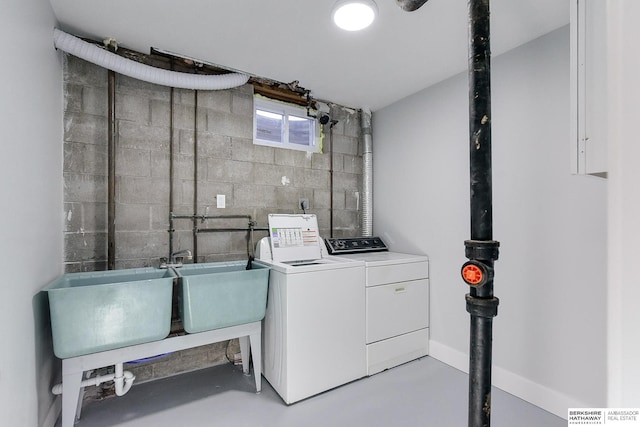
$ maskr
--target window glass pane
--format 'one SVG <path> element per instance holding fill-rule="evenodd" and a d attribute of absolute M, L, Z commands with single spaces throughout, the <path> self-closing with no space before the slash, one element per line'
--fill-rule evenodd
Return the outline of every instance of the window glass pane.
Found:
<path fill-rule="evenodd" d="M 254 144 L 280 147 L 290 149 L 316 152 L 317 148 L 315 143 L 316 123 L 314 119 L 307 116 L 308 111 L 304 107 L 275 101 L 257 96 L 254 99 Z"/>
<path fill-rule="evenodd" d="M 289 115 L 288 117 L 289 123 L 289 142 L 295 144 L 309 146 L 311 145 L 312 125 L 313 123 L 311 119 Z"/>
<path fill-rule="evenodd" d="M 282 142 L 283 140 L 284 117 L 280 114 L 260 110 L 256 110 L 256 136 L 257 138 L 273 142 Z"/>

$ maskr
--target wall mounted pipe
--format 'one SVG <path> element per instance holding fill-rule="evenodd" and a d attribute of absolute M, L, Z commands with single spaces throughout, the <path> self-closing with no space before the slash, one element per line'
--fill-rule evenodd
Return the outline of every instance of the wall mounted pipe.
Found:
<path fill-rule="evenodd" d="M 250 76 L 239 73 L 231 73 L 219 75 L 207 75 L 191 74 L 165 70 L 136 62 L 117 55 L 62 31 L 54 28 L 54 44 L 56 48 L 95 64 L 124 75 L 155 84 L 177 88 L 207 90 L 218 90 L 229 89 L 244 85 L 248 80 Z"/>
<path fill-rule="evenodd" d="M 173 221 L 177 219 L 187 219 L 193 221 L 195 225 L 194 233 L 206 233 L 229 232 L 248 232 L 247 238 L 252 240 L 252 233 L 255 231 L 269 231 L 268 227 L 256 227 L 251 215 L 244 215 L 240 214 L 236 215 L 199 215 L 195 214 L 189 215 L 178 215 L 171 212 L 170 215 L 170 226 L 173 227 Z M 210 219 L 247 219 L 248 223 L 247 227 L 213 227 L 201 228 L 197 227 L 197 221 L 203 222 Z M 249 246 L 248 243 L 247 250 L 248 257 L 251 257 L 251 250 L 253 249 L 253 245 Z"/>
<path fill-rule="evenodd" d="M 170 134 L 169 143 L 169 231 L 169 251 L 167 259 L 171 261 L 171 257 L 174 252 L 173 250 L 174 226 L 173 220 L 174 218 L 173 214 L 174 208 L 174 193 L 173 189 L 174 183 L 174 90 L 173 86 L 170 90 L 170 123 L 169 130 Z M 171 64 L 173 68 L 173 60 Z"/>
<path fill-rule="evenodd" d="M 361 127 L 363 138 L 363 191 L 362 210 L 362 235 L 366 237 L 372 236 L 373 217 L 372 213 L 373 191 L 373 156 L 371 118 L 372 118 L 371 112 L 366 108 L 361 111 Z"/>
<path fill-rule="evenodd" d="M 330 127 L 329 141 L 330 149 L 330 184 L 329 182 L 330 190 L 330 237 L 333 238 L 334 236 L 334 163 L 333 140 L 333 123 Z"/>
<path fill-rule="evenodd" d="M 198 92 L 197 89 L 194 93 L 194 124 L 193 143 L 194 169 L 193 175 L 194 183 L 193 192 L 194 190 L 193 201 L 193 211 L 195 214 L 198 210 L 198 161 Z M 194 216 L 193 223 L 192 237 L 193 241 L 193 257 L 194 263 L 198 263 L 198 227 L 197 220 Z"/>
<path fill-rule="evenodd" d="M 329 123 L 329 136 L 328 149 L 330 158 L 329 179 L 330 205 L 330 233 L 329 237 L 332 238 L 334 237 L 334 171 L 334 160 L 333 137 L 333 130 L 334 126 L 338 123 L 338 120 L 330 119 Z"/>
<path fill-rule="evenodd" d="M 117 130 L 116 129 L 115 105 L 116 89 L 115 91 L 116 81 L 115 72 L 108 70 L 108 145 L 107 149 L 108 155 L 108 214 L 107 237 L 107 270 L 115 270 L 116 248 L 116 205 L 115 201 L 116 183 L 116 156 L 115 151 Z"/>
<path fill-rule="evenodd" d="M 210 219 L 247 219 L 251 220 L 252 219 L 251 215 L 199 215 L 195 214 L 191 215 L 185 215 L 175 214 L 171 213 L 172 217 L 175 219 L 198 219 L 202 221 Z"/>

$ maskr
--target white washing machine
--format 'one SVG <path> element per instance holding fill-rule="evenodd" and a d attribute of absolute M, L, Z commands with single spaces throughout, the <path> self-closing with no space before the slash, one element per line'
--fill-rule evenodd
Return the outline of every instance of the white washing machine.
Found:
<path fill-rule="evenodd" d="M 261 239 L 256 248 L 256 260 L 271 267 L 266 314 L 263 329 L 263 375 L 285 402 L 290 404 L 360 378 L 367 376 L 365 334 L 365 269 L 363 261 L 329 256 L 319 234 L 316 216 L 312 214 L 290 215 L 271 214 L 269 218 L 269 237 Z"/>
<path fill-rule="evenodd" d="M 347 259 L 364 261 L 366 270 L 366 335 L 367 375 L 371 375 L 428 354 L 429 328 L 429 262 L 427 256 L 390 252 L 379 237 L 359 237 L 361 238 L 326 239 L 326 245 L 329 253 Z"/>

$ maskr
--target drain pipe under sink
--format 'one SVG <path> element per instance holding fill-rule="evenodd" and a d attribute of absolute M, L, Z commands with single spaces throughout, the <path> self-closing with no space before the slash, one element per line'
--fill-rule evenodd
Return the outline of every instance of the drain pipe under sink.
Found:
<path fill-rule="evenodd" d="M 135 376 L 129 371 L 123 371 L 123 363 L 115 364 L 115 373 L 93 377 L 82 381 L 80 387 L 93 386 L 97 386 L 105 382 L 114 381 L 115 385 L 115 391 L 117 396 L 122 396 L 128 392 L 132 386 L 135 379 Z M 58 384 L 52 387 L 52 393 L 56 395 L 62 394 L 62 384 Z"/>
<path fill-rule="evenodd" d="M 133 384 L 135 377 L 130 371 L 123 371 L 123 363 L 119 363 L 115 365 L 115 377 L 114 377 L 116 396 L 122 396 L 128 392 Z"/>

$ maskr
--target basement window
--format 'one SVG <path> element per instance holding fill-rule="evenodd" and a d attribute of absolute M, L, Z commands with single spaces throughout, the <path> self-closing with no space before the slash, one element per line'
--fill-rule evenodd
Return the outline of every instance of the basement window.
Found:
<path fill-rule="evenodd" d="M 320 152 L 320 144 L 315 138 L 321 133 L 317 131 L 318 125 L 314 118 L 307 116 L 307 109 L 303 107 L 269 99 L 261 96 L 254 96 L 254 124 L 253 128 L 254 144 L 312 152 Z"/>

